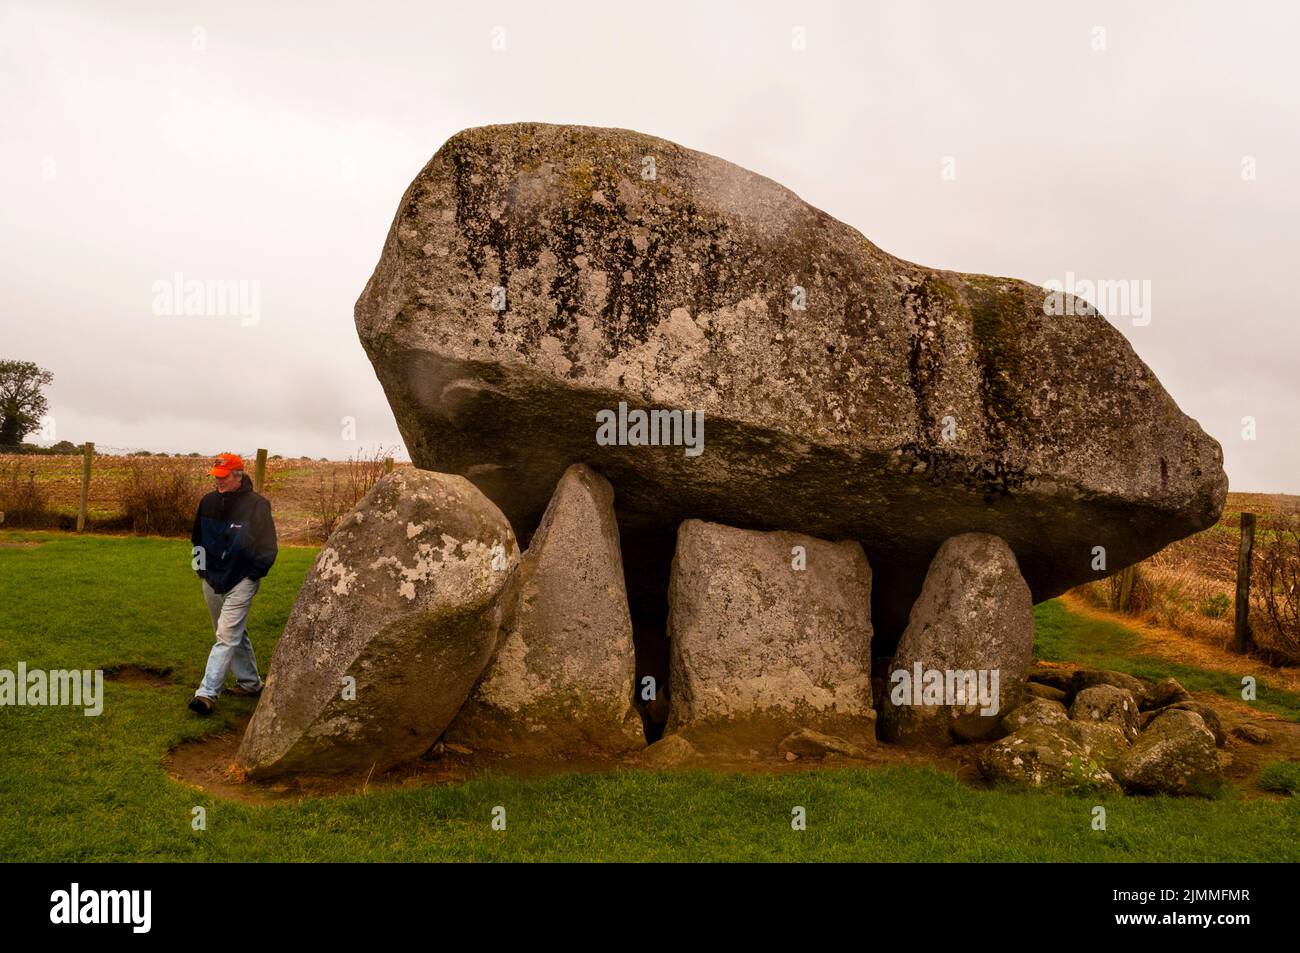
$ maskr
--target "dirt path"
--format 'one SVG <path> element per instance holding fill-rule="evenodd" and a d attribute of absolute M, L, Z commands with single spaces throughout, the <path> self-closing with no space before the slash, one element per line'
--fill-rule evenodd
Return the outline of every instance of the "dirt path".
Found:
<path fill-rule="evenodd" d="M 151 687 L 164 687 L 173 684 L 172 670 L 168 668 L 161 669 L 128 664 L 109 667 L 104 669 L 104 676 L 106 680 L 130 684 L 145 685 Z"/>
<path fill-rule="evenodd" d="M 218 796 L 253 803 L 271 803 L 305 798 L 419 787 L 430 784 L 455 784 L 489 774 L 534 778 L 569 772 L 603 772 L 646 769 L 632 760 L 579 761 L 489 757 L 480 753 L 447 751 L 429 760 L 420 759 L 368 777 L 298 776 L 286 782 L 259 782 L 247 780 L 235 762 L 238 745 L 250 717 L 243 718 L 231 731 L 179 745 L 167 753 L 163 764 L 171 779 Z M 866 750 L 866 760 L 831 759 L 787 761 L 774 754 L 752 752 L 752 757 L 708 760 L 693 766 L 735 774 L 792 773 L 831 767 L 873 767 L 905 765 L 925 766 L 956 775 L 962 782 L 984 785 L 975 764 L 981 747 L 972 745 L 933 750 L 877 745 Z"/>
<path fill-rule="evenodd" d="M 1300 693 L 1300 668 L 1274 666 L 1252 657 L 1238 655 L 1224 648 L 1191 638 L 1174 630 L 1095 607 L 1073 593 L 1067 593 L 1059 598 L 1069 611 L 1077 615 L 1118 624 L 1137 633 L 1142 651 L 1168 661 L 1231 674 L 1251 674 L 1261 677 L 1283 689 Z"/>

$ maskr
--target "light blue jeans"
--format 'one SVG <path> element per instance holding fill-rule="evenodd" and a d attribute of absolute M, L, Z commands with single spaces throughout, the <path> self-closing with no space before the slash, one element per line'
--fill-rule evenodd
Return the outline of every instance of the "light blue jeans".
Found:
<path fill-rule="evenodd" d="M 216 593 L 204 579 L 202 584 L 204 596 L 214 627 L 216 640 L 209 657 L 204 677 L 196 694 L 215 699 L 220 695 L 228 673 L 232 671 L 239 686 L 252 690 L 262 685 L 253 648 L 247 633 L 246 624 L 252 600 L 259 587 L 259 582 L 244 579 L 224 595 Z"/>

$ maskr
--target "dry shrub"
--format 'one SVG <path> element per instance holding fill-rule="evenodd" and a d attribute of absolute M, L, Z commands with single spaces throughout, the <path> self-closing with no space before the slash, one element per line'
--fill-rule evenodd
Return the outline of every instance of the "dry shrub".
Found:
<path fill-rule="evenodd" d="M 1268 624 L 1258 626 L 1252 618 L 1252 628 L 1256 642 L 1265 650 L 1282 656 L 1292 663 L 1300 662 L 1300 517 L 1276 518 L 1263 534 L 1257 547 L 1252 576 L 1252 590 L 1263 607 L 1263 614 Z"/>
<path fill-rule="evenodd" d="M 1257 520 L 1249 616 L 1255 655 L 1276 664 L 1300 664 L 1300 508 L 1293 496 L 1232 494 L 1220 523 L 1173 543 L 1137 565 L 1127 609 L 1130 614 L 1218 648 L 1232 648 L 1235 641 L 1235 594 L 1240 535 L 1240 512 L 1255 512 Z M 1073 591 L 1093 606 L 1117 610 L 1122 582 L 1118 575 L 1085 584 Z"/>
<path fill-rule="evenodd" d="M 1154 604 L 1155 596 L 1153 588 L 1144 571 L 1145 564 L 1135 564 L 1102 579 L 1080 585 L 1071 591 L 1086 602 L 1098 608 L 1139 616 L 1146 615 Z"/>
<path fill-rule="evenodd" d="M 1069 591 L 1073 594 L 1083 599 L 1085 603 L 1098 608 L 1108 608 L 1109 602 L 1108 580 L 1102 580 L 1082 584 Z"/>
<path fill-rule="evenodd" d="M 48 506 L 48 495 L 43 487 L 36 483 L 36 469 L 24 469 L 20 461 L 15 460 L 0 471 L 0 514 L 4 515 L 0 526 L 7 528 L 30 528 L 47 526 L 55 519 Z"/>
<path fill-rule="evenodd" d="M 1229 646 L 1233 639 L 1233 614 L 1232 603 L 1235 584 L 1237 541 L 1233 533 L 1216 526 L 1172 544 L 1141 563 L 1141 574 L 1150 587 L 1149 600 L 1142 614 L 1146 620 L 1176 630 L 1205 643 L 1223 647 Z"/>
<path fill-rule="evenodd" d="M 1206 563 L 1185 551 L 1177 551 L 1182 541 L 1144 561 L 1101 580 L 1085 584 L 1073 590 L 1093 606 L 1114 611 L 1121 611 L 1142 621 L 1173 629 L 1212 644 L 1227 646 L 1233 638 L 1232 583 L 1205 574 Z"/>
<path fill-rule="evenodd" d="M 358 454 L 341 466 L 332 468 L 329 479 L 320 478 L 315 496 L 312 501 L 309 525 L 312 537 L 324 543 L 341 521 L 385 473 L 386 460 L 392 453 L 381 446 L 371 455 Z"/>
<path fill-rule="evenodd" d="M 190 534 L 199 501 L 206 489 L 202 474 L 190 461 L 161 458 L 149 460 L 133 458 L 126 463 L 126 475 L 121 492 L 121 499 L 127 524 L 135 534 L 185 536 Z"/>
<path fill-rule="evenodd" d="M 1106 608 L 1134 615 L 1141 615 L 1151 608 L 1154 598 L 1154 592 L 1149 581 L 1139 565 L 1135 564 L 1113 574 L 1105 580 Z"/>
<path fill-rule="evenodd" d="M 1222 647 L 1230 645 L 1233 639 L 1233 599 L 1230 582 L 1220 579 L 1209 578 L 1187 565 L 1155 562 L 1143 564 L 1144 574 L 1151 587 L 1150 602 L 1143 615 L 1146 620 L 1181 632 L 1204 642 Z"/>

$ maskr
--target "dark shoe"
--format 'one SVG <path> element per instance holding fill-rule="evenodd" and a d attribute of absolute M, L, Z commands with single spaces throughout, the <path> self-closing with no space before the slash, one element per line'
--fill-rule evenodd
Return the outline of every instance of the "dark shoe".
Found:
<path fill-rule="evenodd" d="M 262 692 L 265 683 L 261 683 L 254 689 L 248 689 L 236 684 L 223 689 L 224 693 L 234 696 L 245 697 L 258 697 Z"/>
<path fill-rule="evenodd" d="M 201 695 L 196 694 L 190 701 L 188 705 L 189 709 L 199 715 L 204 716 L 210 715 L 215 709 L 215 703 L 213 700 Z"/>

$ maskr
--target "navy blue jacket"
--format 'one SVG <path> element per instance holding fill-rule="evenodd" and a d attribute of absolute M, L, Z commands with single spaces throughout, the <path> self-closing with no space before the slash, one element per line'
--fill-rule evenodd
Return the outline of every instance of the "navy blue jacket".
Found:
<path fill-rule="evenodd" d="M 251 479 L 245 474 L 239 488 L 227 493 L 214 491 L 205 495 L 200 502 L 192 531 L 192 544 L 203 549 L 203 568 L 196 571 L 218 595 L 227 593 L 244 579 L 259 580 L 269 572 L 279 551 L 269 501 L 253 491 Z"/>

